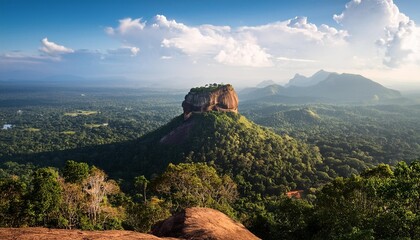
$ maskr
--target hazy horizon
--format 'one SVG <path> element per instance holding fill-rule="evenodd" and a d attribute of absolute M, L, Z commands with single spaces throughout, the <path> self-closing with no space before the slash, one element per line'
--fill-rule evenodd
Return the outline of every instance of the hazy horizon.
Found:
<path fill-rule="evenodd" d="M 140 86 L 154 85 L 185 88 L 212 82 L 229 82 L 240 88 L 253 86 L 265 80 L 271 80 L 279 84 L 286 84 L 296 73 L 309 76 L 322 69 L 331 72 L 360 74 L 388 87 L 403 91 L 420 89 L 420 80 L 416 73 L 420 70 L 420 28 L 417 24 L 420 20 L 420 2 L 394 0 L 365 0 L 313 1 L 309 0 L 293 1 L 267 1 L 257 4 L 250 1 L 184 1 L 175 3 L 171 1 L 154 1 L 150 3 L 139 1 L 48 1 L 5 0 L 0 2 L 0 40 L 0 80 L 18 79 L 32 80 L 65 75 L 79 76 L 88 81 L 93 78 L 99 86 L 102 79 L 120 84 L 121 80 Z"/>

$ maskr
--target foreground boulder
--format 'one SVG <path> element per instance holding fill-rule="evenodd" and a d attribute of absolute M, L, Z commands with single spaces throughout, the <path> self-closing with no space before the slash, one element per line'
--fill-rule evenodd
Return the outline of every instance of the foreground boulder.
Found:
<path fill-rule="evenodd" d="M 164 239 L 207 240 L 248 240 L 259 239 L 249 231 L 241 224 L 234 221 L 219 211 L 207 208 L 188 208 L 182 212 L 171 217 L 157 224 L 153 227 L 152 234 L 147 234 L 130 231 L 111 230 L 103 231 L 89 231 L 57 229 L 53 229 L 37 227 L 33 228 L 0 228 L 0 239 L 5 240 L 31 240 L 35 239 L 56 240 L 106 240 L 110 239 L 127 240 L 155 240 Z"/>
<path fill-rule="evenodd" d="M 33 227 L 29 228 L 0 228 L 0 239 L 5 240 L 36 240 L 40 239 L 45 240 L 108 240 L 112 239 L 125 240 L 151 240 L 168 239 L 172 238 L 161 238 L 148 234 L 141 233 L 130 231 L 111 230 L 103 231 L 83 231 L 79 230 L 53 229 L 38 227 Z"/>
<path fill-rule="evenodd" d="M 200 240 L 200 239 L 225 240 L 247 240 L 260 239 L 254 235 L 241 224 L 231 219 L 227 216 L 219 211 L 207 208 L 189 208 L 155 225 L 152 230 L 152 234 L 159 237 L 171 237 L 183 239 Z"/>

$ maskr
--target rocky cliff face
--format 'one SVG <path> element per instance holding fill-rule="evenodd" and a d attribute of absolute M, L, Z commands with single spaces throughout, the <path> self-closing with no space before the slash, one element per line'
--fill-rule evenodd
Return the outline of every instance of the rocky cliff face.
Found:
<path fill-rule="evenodd" d="M 182 104 L 183 109 L 184 113 L 184 119 L 188 119 L 193 112 L 223 111 L 224 112 L 238 112 L 238 98 L 237 94 L 231 85 L 228 84 L 226 85 L 211 86 L 209 87 L 195 88 L 191 89 L 189 93 L 185 97 L 185 99 Z"/>

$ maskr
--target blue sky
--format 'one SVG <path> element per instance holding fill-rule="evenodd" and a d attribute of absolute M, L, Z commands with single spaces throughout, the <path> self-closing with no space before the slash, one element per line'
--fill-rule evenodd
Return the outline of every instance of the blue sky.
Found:
<path fill-rule="evenodd" d="M 253 1 L 235 0 L 231 1 L 209 0 L 199 1 L 195 0 L 175 1 L 171 0 L 161 1 L 152 0 L 148 1 L 84 0 L 66 0 L 62 1 L 52 0 L 43 0 L 39 1 L 29 0 L 1 0 L 0 19 L 1 24 L 0 33 L 2 42 L 0 50 L 33 50 L 38 47 L 38 42 L 34 42 L 33 38 L 39 40 L 46 36 L 71 43 L 78 48 L 87 48 L 93 46 L 106 47 L 116 43 L 107 38 L 103 31 L 105 26 L 115 25 L 119 19 L 128 17 L 137 18 L 141 17 L 146 20 L 152 19 L 156 14 L 161 14 L 186 24 L 195 25 L 208 24 L 238 26 L 263 24 L 291 18 L 298 16 L 307 16 L 317 23 L 325 23 L 334 24 L 332 14 L 340 11 L 347 1 L 337 0 L 326 0 L 284 1 L 269 0 L 257 4 Z M 84 39 L 80 39 L 80 35 L 84 35 Z"/>
<path fill-rule="evenodd" d="M 38 76 L 72 74 L 87 77 L 122 77 L 135 81 L 156 81 L 181 84 L 186 86 L 221 80 L 245 86 L 269 79 L 284 83 L 296 73 L 310 75 L 322 68 L 330 71 L 359 73 L 388 85 L 415 84 L 420 80 L 412 72 L 420 69 L 420 1 L 395 0 L 322 0 L 280 1 L 230 1 L 208 0 L 169 1 L 61 0 L 26 1 L 18 0 L 0 0 L 0 78 L 12 78 L 15 72 L 38 72 Z"/>

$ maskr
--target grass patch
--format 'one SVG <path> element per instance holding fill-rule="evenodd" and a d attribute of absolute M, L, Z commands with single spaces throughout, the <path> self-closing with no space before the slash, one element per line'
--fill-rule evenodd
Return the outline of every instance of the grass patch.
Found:
<path fill-rule="evenodd" d="M 306 113 L 311 117 L 315 119 L 321 119 L 319 115 L 317 113 L 310 109 L 305 109 Z"/>
<path fill-rule="evenodd" d="M 106 126 L 108 125 L 102 124 L 84 124 L 84 127 L 89 128 L 97 128 Z"/>
<path fill-rule="evenodd" d="M 64 116 L 76 117 L 79 116 L 87 116 L 91 115 L 98 114 L 98 111 L 90 111 L 78 110 L 74 112 L 72 112 L 64 113 Z"/>
<path fill-rule="evenodd" d="M 29 132 L 38 132 L 42 129 L 36 128 L 26 128 L 25 130 Z"/>
<path fill-rule="evenodd" d="M 74 131 L 63 131 L 60 133 L 67 135 L 73 135 L 77 133 Z"/>

